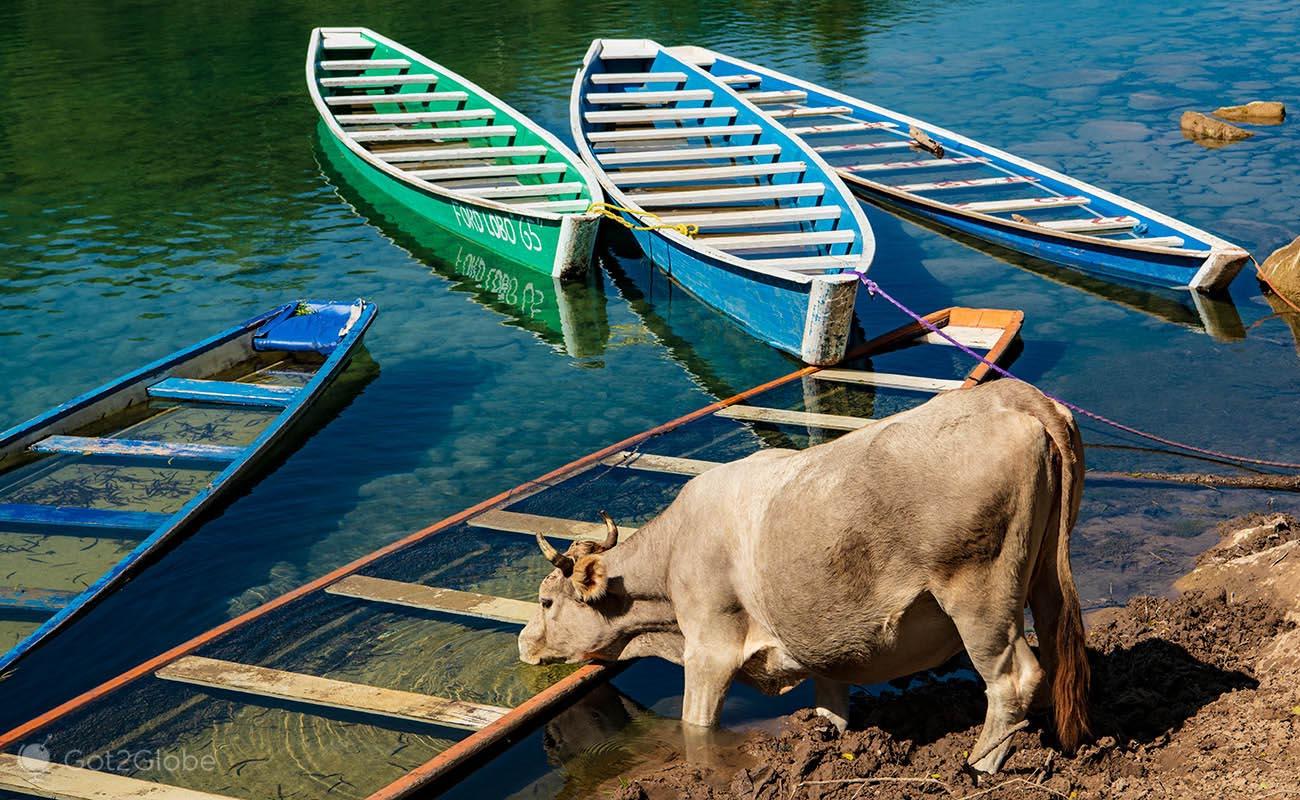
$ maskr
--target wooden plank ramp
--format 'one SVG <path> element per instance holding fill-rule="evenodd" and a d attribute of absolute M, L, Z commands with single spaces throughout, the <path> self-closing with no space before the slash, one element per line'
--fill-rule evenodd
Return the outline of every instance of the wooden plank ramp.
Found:
<path fill-rule="evenodd" d="M 801 425 L 813 428 L 850 431 L 860 429 L 874 420 L 864 418 L 744 405 L 733 405 L 715 412 L 717 416 L 744 421 L 792 425 Z"/>
<path fill-rule="evenodd" d="M 154 673 L 160 679 L 255 696 L 474 731 L 494 722 L 508 712 L 507 708 L 366 685 L 197 656 L 185 656 Z"/>
<path fill-rule="evenodd" d="M 508 623 L 525 624 L 530 620 L 536 607 L 534 603 L 489 595 L 358 575 L 352 575 L 324 589 L 328 594 L 423 610 L 447 613 Z"/>
<path fill-rule="evenodd" d="M 490 510 L 467 521 L 470 526 L 531 535 L 536 532 L 548 537 L 570 540 L 586 539 L 605 540 L 606 528 L 603 522 L 592 522 L 537 515 L 501 510 Z M 639 529 L 619 525 L 620 535 L 625 538 L 635 533 Z"/>
<path fill-rule="evenodd" d="M 229 796 L 219 795 L 51 762 L 41 762 L 6 753 L 0 753 L 0 789 L 26 795 L 63 800 L 233 800 Z"/>

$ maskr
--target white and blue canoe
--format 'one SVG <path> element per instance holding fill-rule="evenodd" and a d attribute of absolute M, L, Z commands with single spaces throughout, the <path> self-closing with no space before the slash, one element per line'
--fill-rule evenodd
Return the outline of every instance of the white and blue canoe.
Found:
<path fill-rule="evenodd" d="M 78 397 L 0 434 L 0 672 L 69 626 L 81 614 L 118 587 L 256 467 L 342 372 L 376 314 L 375 305 L 359 300 L 352 303 L 306 301 L 279 306 Z"/>
<path fill-rule="evenodd" d="M 875 246 L 872 230 L 853 196 L 821 157 L 725 84 L 652 41 L 603 39 L 593 42 L 575 79 L 571 97 L 571 125 L 579 154 L 593 168 L 612 203 L 617 204 L 648 258 L 699 299 L 731 318 L 754 336 L 815 366 L 841 361 L 849 336 L 859 276 L 872 262 Z"/>
<path fill-rule="evenodd" d="M 1055 263 L 1116 278 L 1169 288 L 1188 288 L 1211 294 L 1226 289 L 1250 256 L 1246 250 L 1191 225 L 1048 168 L 920 120 L 743 60 L 698 47 L 671 48 L 682 59 L 707 71 L 812 145 L 815 151 L 830 162 L 853 191 L 864 200 L 915 215 L 993 243 Z"/>

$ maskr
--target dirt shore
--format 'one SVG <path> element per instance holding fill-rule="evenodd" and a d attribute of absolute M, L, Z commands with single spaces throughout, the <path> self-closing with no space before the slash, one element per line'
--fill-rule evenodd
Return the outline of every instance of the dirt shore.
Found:
<path fill-rule="evenodd" d="M 906 693 L 856 699 L 850 730 L 844 735 L 807 711 L 788 717 L 778 733 L 752 732 L 715 767 L 674 760 L 625 775 L 601 795 L 621 800 L 819 798 L 1037 798 L 1275 798 L 1300 797 L 1300 555 L 1300 530 L 1292 518 L 1278 514 L 1245 518 L 1221 526 L 1219 543 L 1201 557 L 1195 569 L 1177 582 L 1177 598 L 1136 597 L 1124 607 L 1099 611 L 1088 617 L 1095 741 L 1068 757 L 1054 748 L 1048 719 L 1031 718 L 1031 726 L 1013 739 L 1014 751 L 999 776 L 977 780 L 964 766 L 986 708 L 981 686 L 972 681 L 913 683 Z"/>

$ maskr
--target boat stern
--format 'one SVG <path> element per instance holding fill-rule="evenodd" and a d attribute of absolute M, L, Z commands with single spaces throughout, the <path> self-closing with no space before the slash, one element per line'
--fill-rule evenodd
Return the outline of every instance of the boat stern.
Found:
<path fill-rule="evenodd" d="M 1189 283 L 1189 287 L 1199 292 L 1210 294 L 1224 292 L 1250 258 L 1249 252 L 1238 246 L 1226 243 L 1216 244 Z"/>
<path fill-rule="evenodd" d="M 564 280 L 579 277 L 587 272 L 592 262 L 596 238 L 603 215 L 588 213 L 566 215 L 562 219 L 552 267 L 552 276 Z"/>
<path fill-rule="evenodd" d="M 855 273 L 844 273 L 837 275 L 818 276 L 810 285 L 800 357 L 805 363 L 815 366 L 826 366 L 836 364 L 843 360 L 846 350 L 854 312 L 859 276 Z"/>

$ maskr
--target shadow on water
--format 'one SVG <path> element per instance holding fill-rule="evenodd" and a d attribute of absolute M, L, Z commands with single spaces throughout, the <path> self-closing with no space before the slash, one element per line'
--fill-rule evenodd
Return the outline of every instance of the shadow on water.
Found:
<path fill-rule="evenodd" d="M 591 270 L 581 282 L 559 280 L 505 259 L 436 225 L 390 197 L 369 178 L 347 162 L 334 156 L 328 148 L 322 147 L 320 137 L 329 135 L 322 122 L 317 128 L 314 150 L 321 170 L 340 198 L 384 237 L 454 285 L 452 290 L 469 294 L 477 304 L 502 315 L 510 324 L 535 334 L 542 341 L 576 358 L 601 356 L 610 336 L 603 282 Z"/>
<path fill-rule="evenodd" d="M 1192 330 L 1206 333 L 1218 341 L 1231 342 L 1245 339 L 1246 330 L 1234 303 L 1228 295 L 1212 297 L 1188 290 L 1163 290 L 1104 279 L 1009 249 L 939 225 L 932 221 L 900 210 L 879 208 L 882 214 L 873 217 L 873 221 L 886 214 L 917 225 L 944 236 L 968 248 L 1061 285 L 1081 290 L 1093 296 Z"/>

